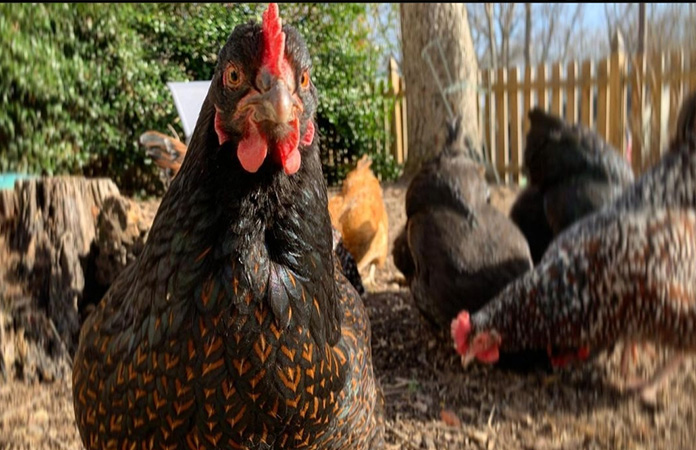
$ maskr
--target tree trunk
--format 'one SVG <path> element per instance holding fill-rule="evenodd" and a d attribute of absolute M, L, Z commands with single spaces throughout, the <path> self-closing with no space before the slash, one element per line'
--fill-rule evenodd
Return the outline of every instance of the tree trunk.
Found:
<path fill-rule="evenodd" d="M 15 189 L 17 208 L 16 224 L 12 238 L 12 249 L 20 254 L 19 275 L 30 290 L 30 294 L 45 310 L 71 353 L 76 345 L 80 323 L 79 310 L 85 288 L 85 274 L 96 233 L 96 219 L 105 198 L 120 194 L 115 184 L 110 179 L 96 179 L 90 180 L 80 177 L 48 177 L 18 181 Z"/>
<path fill-rule="evenodd" d="M 120 196 L 118 189 L 111 180 L 76 177 L 55 177 L 19 181 L 14 190 L 0 191 L 0 262 L 0 320 L 0 380 L 15 378 L 31 381 L 60 378 L 71 371 L 69 359 L 76 347 L 80 327 L 87 315 L 101 299 L 116 277 L 142 250 L 157 208 L 142 208 L 131 200 Z"/>
<path fill-rule="evenodd" d="M 14 191 L 10 190 L 0 190 L 0 227 L 9 222 L 15 218 L 17 209 L 16 198 Z"/>
<path fill-rule="evenodd" d="M 462 136 L 468 136 L 480 149 L 480 137 L 477 118 L 477 90 L 478 66 L 471 36 L 465 4 L 419 3 L 402 3 L 400 9 L 402 35 L 403 67 L 406 89 L 409 154 L 404 173 L 404 180 L 411 179 L 423 161 L 441 151 L 445 138 L 446 124 L 449 119 L 447 106 L 429 67 L 421 55 L 424 48 L 435 39 L 439 39 L 443 49 L 445 61 L 441 61 L 436 47 L 430 48 L 429 54 L 444 89 L 450 84 L 447 75 L 446 63 L 454 83 L 459 84 L 461 88 L 445 96 L 453 114 L 462 116 Z"/>

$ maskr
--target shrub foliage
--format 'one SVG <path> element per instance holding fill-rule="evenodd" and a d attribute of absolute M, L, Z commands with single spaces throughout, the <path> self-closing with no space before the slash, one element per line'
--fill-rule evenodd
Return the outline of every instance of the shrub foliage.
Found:
<path fill-rule="evenodd" d="M 165 132 L 170 124 L 183 136 L 171 95 L 166 86 L 167 81 L 198 80 L 210 79 L 219 50 L 235 25 L 252 19 L 260 20 L 263 4 L 2 4 L 0 10 L 0 93 L 4 107 L 0 109 L 0 170 L 50 174 L 83 173 L 90 176 L 110 176 L 125 192 L 141 194 L 161 192 L 161 185 L 154 169 L 136 143 L 140 134 L 149 129 Z M 385 150 L 384 119 L 393 106 L 375 87 L 379 58 L 375 45 L 369 39 L 366 4 L 286 4 L 281 7 L 285 21 L 297 27 L 308 42 L 314 59 L 313 79 L 321 95 L 318 119 L 327 180 L 331 185 L 341 180 L 360 155 L 367 153 L 374 157 L 373 167 L 382 179 L 394 179 L 399 173 L 399 168 Z M 328 166 L 329 151 L 336 155 L 335 164 Z"/>

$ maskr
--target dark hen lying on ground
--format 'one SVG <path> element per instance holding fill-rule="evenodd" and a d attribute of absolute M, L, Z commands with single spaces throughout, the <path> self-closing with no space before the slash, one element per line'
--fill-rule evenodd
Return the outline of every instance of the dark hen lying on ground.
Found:
<path fill-rule="evenodd" d="M 476 310 L 482 306 L 510 281 L 531 268 L 531 261 L 526 241 L 515 225 L 489 203 L 489 190 L 482 167 L 468 158 L 461 147 L 458 123 L 449 127 L 448 139 L 445 148 L 433 159 L 425 163 L 410 184 L 406 196 L 407 221 L 404 236 L 395 245 L 394 252 L 414 268 L 409 282 L 417 306 L 427 318 L 442 327 L 447 327 L 458 311 L 464 307 Z"/>

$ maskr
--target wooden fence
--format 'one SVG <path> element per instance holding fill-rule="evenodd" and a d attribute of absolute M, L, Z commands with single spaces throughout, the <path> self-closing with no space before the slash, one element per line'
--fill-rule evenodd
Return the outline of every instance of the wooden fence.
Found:
<path fill-rule="evenodd" d="M 629 57 L 616 48 L 609 57 L 598 62 L 592 61 L 546 64 L 520 69 L 516 67 L 480 71 L 479 123 L 487 158 L 497 170 L 502 181 L 520 182 L 525 137 L 529 126 L 527 112 L 537 105 L 573 123 L 580 122 L 596 131 L 619 151 L 624 153 L 629 135 L 631 139 L 631 161 L 636 176 L 657 161 L 673 133 L 679 107 L 685 94 L 696 89 L 696 52 L 685 56 L 682 51 Z M 405 123 L 405 111 L 397 109 L 393 122 L 392 154 L 402 162 L 407 156 L 406 129 L 397 130 L 399 122 Z M 399 82 L 399 95 L 403 98 L 403 83 Z M 400 138 L 394 134 L 401 132 Z"/>

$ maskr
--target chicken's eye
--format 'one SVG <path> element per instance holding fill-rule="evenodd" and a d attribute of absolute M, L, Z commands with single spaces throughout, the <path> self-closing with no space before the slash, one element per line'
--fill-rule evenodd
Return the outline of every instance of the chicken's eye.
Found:
<path fill-rule="evenodd" d="M 242 80 L 242 73 L 235 64 L 231 64 L 226 68 L 223 80 L 226 87 L 236 88 L 241 84 Z"/>
<path fill-rule="evenodd" d="M 308 70 L 304 70 L 302 74 L 300 81 L 300 86 L 304 89 L 308 88 L 310 80 L 309 74 Z"/>

